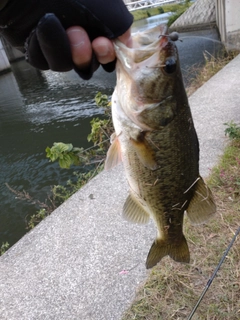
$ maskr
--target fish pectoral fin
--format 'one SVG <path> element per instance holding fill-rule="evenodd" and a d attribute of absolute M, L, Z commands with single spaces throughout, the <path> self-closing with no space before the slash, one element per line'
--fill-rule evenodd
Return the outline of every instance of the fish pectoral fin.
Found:
<path fill-rule="evenodd" d="M 163 257 L 168 255 L 174 260 L 178 262 L 187 263 L 191 262 L 190 261 L 190 255 L 188 245 L 184 235 L 182 235 L 181 241 L 178 243 L 172 243 L 172 244 L 161 239 L 156 239 L 153 243 L 148 255 L 146 263 L 146 267 L 147 269 L 151 268 L 157 264 Z"/>
<path fill-rule="evenodd" d="M 201 176 L 197 183 L 196 187 L 195 192 L 186 211 L 189 218 L 192 224 L 200 224 L 204 222 L 210 218 L 216 211 L 216 207 L 211 190 L 208 187 L 205 183 Z"/>
<path fill-rule="evenodd" d="M 149 220 L 149 215 L 139 203 L 135 197 L 134 197 L 130 194 L 127 198 L 124 205 L 123 210 L 123 215 L 124 219 L 130 222 L 141 224 L 144 224 L 148 222 Z"/>
<path fill-rule="evenodd" d="M 151 170 L 156 170 L 158 167 L 157 163 L 155 159 L 155 153 L 154 151 L 149 144 L 146 139 L 145 139 L 141 141 L 137 141 L 133 139 L 129 140 L 131 141 L 132 146 L 138 157 L 140 162 L 147 168 Z"/>
<path fill-rule="evenodd" d="M 111 135 L 112 143 L 109 148 L 107 154 L 105 162 L 104 170 L 108 170 L 114 167 L 120 163 L 122 162 L 121 149 L 120 143 L 118 137 L 115 135 Z M 115 138 L 112 138 L 113 137 Z"/>

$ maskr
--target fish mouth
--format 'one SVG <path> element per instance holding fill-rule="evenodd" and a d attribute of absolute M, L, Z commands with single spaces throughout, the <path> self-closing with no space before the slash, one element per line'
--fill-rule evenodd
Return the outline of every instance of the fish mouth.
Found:
<path fill-rule="evenodd" d="M 145 64 L 149 68 L 165 67 L 165 59 L 175 55 L 175 45 L 171 39 L 168 34 L 168 29 L 166 25 L 161 25 L 154 28 L 133 34 L 132 37 L 132 47 L 130 48 L 118 40 L 113 41 L 117 58 L 121 63 L 125 70 L 132 70 L 133 68 L 144 67 Z M 155 59 L 152 58 L 156 55 Z"/>
<path fill-rule="evenodd" d="M 133 40 L 132 45 L 132 47 L 133 49 L 145 47 L 151 45 L 155 46 L 154 45 L 154 42 L 159 40 L 160 37 L 168 37 L 168 29 L 166 25 L 157 25 L 159 26 L 145 30 L 141 32 L 137 32 L 132 35 Z"/>
<path fill-rule="evenodd" d="M 159 125 L 164 126 L 171 122 L 176 113 L 176 102 L 173 97 L 177 79 L 178 80 L 177 74 L 179 67 L 177 49 L 175 44 L 168 35 L 166 26 L 157 26 L 155 28 L 133 35 L 133 47 L 129 48 L 117 40 L 114 42 L 117 58 L 116 72 L 117 78 L 118 88 L 121 88 L 123 94 L 119 94 L 119 102 L 123 106 L 126 115 L 140 127 L 149 130 L 157 128 Z"/>
<path fill-rule="evenodd" d="M 143 31 L 132 34 L 132 46 L 128 47 L 117 39 L 113 41 L 114 46 L 118 59 L 122 60 L 122 54 L 119 53 L 122 51 L 130 56 L 134 59 L 136 63 L 145 60 L 153 54 L 156 50 L 156 49 L 160 50 L 164 48 L 168 43 L 171 39 L 168 34 L 168 28 L 164 25 L 160 25 L 148 30 Z"/>

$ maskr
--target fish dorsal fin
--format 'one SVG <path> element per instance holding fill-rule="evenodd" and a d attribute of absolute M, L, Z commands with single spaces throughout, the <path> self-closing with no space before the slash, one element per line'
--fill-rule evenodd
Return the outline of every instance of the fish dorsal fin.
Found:
<path fill-rule="evenodd" d="M 114 167 L 120 163 L 121 161 L 122 163 L 121 148 L 120 143 L 118 138 L 114 133 L 111 137 L 112 143 L 109 148 L 107 154 L 105 162 L 105 167 L 104 165 L 105 170 L 108 170 Z"/>
<path fill-rule="evenodd" d="M 127 198 L 124 205 L 123 210 L 123 216 L 127 221 L 140 224 L 144 224 L 148 222 L 149 220 L 149 215 L 144 209 L 134 196 L 133 197 L 131 193 Z"/>
<path fill-rule="evenodd" d="M 210 218 L 216 211 L 216 207 L 211 190 L 210 190 L 201 177 L 200 178 L 196 184 L 195 192 L 193 196 L 187 209 L 187 214 L 192 224 L 200 224 L 204 222 Z"/>
<path fill-rule="evenodd" d="M 155 153 L 153 149 L 151 147 L 146 139 L 145 139 L 141 141 L 137 141 L 133 139 L 130 140 L 134 150 L 135 151 L 140 162 L 147 168 L 151 170 L 156 170 L 158 167 L 157 163 L 155 159 Z"/>

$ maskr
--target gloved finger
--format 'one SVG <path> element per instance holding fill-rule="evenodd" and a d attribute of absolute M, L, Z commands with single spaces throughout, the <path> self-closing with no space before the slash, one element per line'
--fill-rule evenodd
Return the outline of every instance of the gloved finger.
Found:
<path fill-rule="evenodd" d="M 90 78 L 95 70 L 96 71 L 99 66 L 99 62 L 103 64 L 102 66 L 106 71 L 111 72 L 115 69 L 115 53 L 113 45 L 111 41 L 104 37 L 100 37 L 96 39 L 91 43 L 87 33 L 82 27 L 77 26 L 71 27 L 66 30 L 70 43 L 73 61 L 75 65 L 74 69 L 80 76 L 86 80 Z M 107 48 L 107 56 L 105 59 L 104 55 L 105 45 Z"/>
<path fill-rule="evenodd" d="M 127 47 L 132 48 L 133 42 L 132 40 L 131 29 L 128 29 L 125 33 L 118 37 L 119 40 L 127 46 Z"/>
<path fill-rule="evenodd" d="M 78 74 L 81 77 L 86 80 L 90 79 L 93 73 L 97 70 L 99 66 L 99 62 L 98 62 L 94 53 L 92 50 L 92 45 L 87 33 L 82 27 L 76 26 L 75 27 L 71 27 L 66 30 L 69 40 L 72 54 L 72 58 L 74 63 L 74 69 Z"/>
<path fill-rule="evenodd" d="M 66 30 L 66 31 L 70 44 L 71 51 L 72 55 L 72 59 L 75 65 L 79 68 L 86 68 L 90 63 L 92 59 L 92 46 L 89 38 L 87 33 L 83 28 L 79 26 L 74 26 L 76 27 L 71 27 Z"/>
<path fill-rule="evenodd" d="M 116 60 L 115 58 L 115 60 L 111 62 L 106 64 L 102 64 L 103 69 L 108 72 L 113 72 L 115 70 Z"/>
<path fill-rule="evenodd" d="M 108 39 L 104 37 L 98 37 L 93 40 L 92 45 L 94 51 L 96 55 L 98 60 L 102 65 L 103 69 L 108 72 L 112 72 L 115 68 L 116 60 L 114 48 L 112 42 Z M 124 34 L 118 37 L 118 39 L 131 49 L 132 46 L 132 42 L 131 31 L 129 28 Z"/>
<path fill-rule="evenodd" d="M 74 69 L 77 74 L 83 79 L 85 80 L 89 80 L 92 76 L 94 72 L 98 69 L 99 65 L 100 65 L 99 62 L 96 57 L 94 53 L 93 52 L 92 57 L 90 64 L 86 68 L 82 68 L 80 69 L 76 66 L 74 64 Z"/>
<path fill-rule="evenodd" d="M 68 38 L 65 30 L 57 17 L 53 14 L 46 14 L 39 22 L 34 33 L 32 33 L 28 40 L 27 53 L 27 58 L 30 63 L 34 66 L 41 69 L 47 69 L 49 68 L 54 71 L 70 71 L 73 67 L 73 63 L 72 59 L 70 46 Z M 41 54 L 37 53 L 41 50 Z M 38 60 L 40 57 L 40 63 Z M 47 64 L 48 68 L 45 68 Z"/>
<path fill-rule="evenodd" d="M 115 52 L 112 41 L 104 37 L 99 37 L 95 39 L 94 39 L 92 43 L 92 47 L 97 59 L 101 64 L 104 70 L 108 72 L 112 72 L 115 68 L 116 61 L 116 57 Z"/>
<path fill-rule="evenodd" d="M 125 33 L 118 37 L 119 40 L 124 43 L 127 47 L 131 48 L 132 46 L 132 40 L 130 27 Z M 115 60 L 106 64 L 102 64 L 103 69 L 108 72 L 112 72 L 115 68 L 116 62 L 116 58 Z"/>
<path fill-rule="evenodd" d="M 30 63 L 32 66 L 41 70 L 48 70 L 49 68 L 48 63 L 43 54 L 38 41 L 36 33 L 36 29 L 34 29 L 28 38 L 25 43 L 25 48 L 26 52 L 25 53 L 25 57 L 26 61 Z"/>
<path fill-rule="evenodd" d="M 105 37 L 99 37 L 95 39 L 94 39 L 92 43 L 92 47 L 94 52 L 95 53 L 98 60 L 101 64 L 106 64 L 115 60 L 116 57 L 114 47 L 112 41 L 108 39 Z"/>

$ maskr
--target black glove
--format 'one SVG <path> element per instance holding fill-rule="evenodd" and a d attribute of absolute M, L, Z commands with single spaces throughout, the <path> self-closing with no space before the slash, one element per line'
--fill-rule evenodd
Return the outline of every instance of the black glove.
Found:
<path fill-rule="evenodd" d="M 55 71 L 67 71 L 73 69 L 84 79 L 89 79 L 94 71 L 98 67 L 99 63 L 93 53 L 92 64 L 86 69 L 80 70 L 73 64 L 69 41 L 65 30 L 72 26 L 82 26 L 86 31 L 91 41 L 99 36 L 104 36 L 110 39 L 113 39 L 121 35 L 129 29 L 133 20 L 132 16 L 128 11 L 122 0 L 9 0 L 6 5 L 0 12 L 0 34 L 14 47 L 25 53 L 26 59 L 30 64 L 39 69 L 45 70 L 51 69 Z M 103 65 L 104 69 L 110 72 L 114 70 L 115 66 L 115 62 Z"/>

